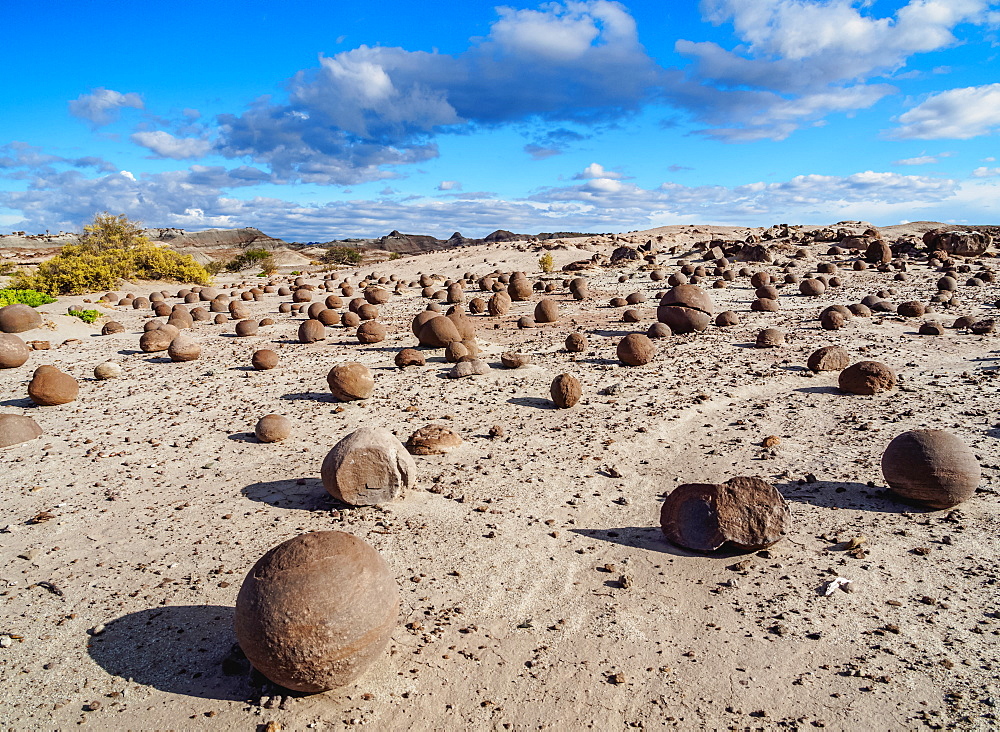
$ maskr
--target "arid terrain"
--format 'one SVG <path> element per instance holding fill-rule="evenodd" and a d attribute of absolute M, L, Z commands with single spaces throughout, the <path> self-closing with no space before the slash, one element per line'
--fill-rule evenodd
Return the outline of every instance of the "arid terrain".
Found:
<path fill-rule="evenodd" d="M 704 242 L 745 240 L 748 228 L 674 226 L 613 236 L 464 246 L 331 273 L 336 280 L 396 275 L 404 283 L 432 273 L 455 281 L 472 273 L 465 300 L 481 296 L 475 280 L 497 270 L 555 284 L 559 322 L 518 329 L 543 294 L 513 304 L 507 316 L 472 315 L 489 374 L 450 380 L 442 350 L 426 349 L 427 365 L 398 369 L 392 359 L 401 348 L 418 346 L 409 323 L 429 302 L 414 285 L 378 308 L 389 337 L 376 345 L 359 345 L 354 328 L 330 327 L 325 340 L 305 345 L 295 337 L 305 313 L 280 314 L 277 293 L 248 303 L 255 319 L 274 318 L 254 336 L 235 337 L 232 323 L 195 322 L 201 357 L 181 364 L 137 347 L 150 310 L 95 304 L 101 294 L 67 297 L 39 308 L 46 324 L 19 336 L 51 344 L 17 368 L 0 370 L 0 412 L 32 416 L 44 435 L 2 450 L 4 507 L 0 533 L 0 723 L 10 729 L 337 729 L 356 726 L 385 730 L 829 729 L 834 730 L 995 729 L 1000 708 L 1000 448 L 1000 335 L 946 327 L 942 336 L 917 335 L 922 321 L 995 317 L 1000 283 L 964 284 L 983 266 L 996 269 L 996 251 L 965 261 L 955 300 L 918 319 L 879 311 L 832 331 L 820 328 L 819 312 L 884 290 L 887 302 L 931 301 L 942 273 L 921 254 L 909 254 L 906 275 L 852 267 L 865 253 L 826 254 L 836 244 L 764 239 L 774 261 L 732 264 L 783 277 L 790 261 L 801 275 L 833 262 L 844 284 L 813 298 L 780 283 L 779 312 L 751 312 L 754 289 L 745 275 L 716 290 Z M 302 532 L 334 529 L 352 533 L 380 551 L 398 580 L 403 607 L 388 649 L 354 685 L 320 695 L 292 694 L 256 676 L 234 648 L 233 609 L 245 573 L 268 549 Z M 681 483 L 720 483 L 733 476 L 759 476 L 777 487 L 791 505 L 788 537 L 761 552 L 697 554 L 668 543 L 658 526 L 662 498 Z M 330 498 L 319 478 L 320 463 L 333 445 L 359 426 L 383 426 L 403 440 L 427 424 L 446 425 L 465 442 L 447 455 L 416 456 L 416 490 L 401 502 L 353 509 Z M 973 448 L 984 470 L 978 493 L 957 508 L 933 512 L 902 503 L 887 492 L 879 458 L 892 437 L 919 426 L 949 430 Z M 620 338 L 656 323 L 656 294 L 670 288 L 650 272 L 677 273 L 684 262 L 709 269 L 703 284 L 719 311 L 736 311 L 740 324 L 656 340 L 657 356 L 645 366 L 623 366 L 615 356 Z M 840 392 L 837 373 L 806 370 L 807 356 L 826 344 L 844 346 L 854 361 L 880 360 L 899 375 L 895 390 L 866 397 Z M 26 383 L 42 364 L 53 364 L 80 381 L 80 398 L 62 406 L 36 407 L 27 397 Z M 325 382 L 331 366 L 357 360 L 374 370 L 375 392 L 361 402 L 337 402 Z M 584 397 L 571 409 L 554 408 L 549 383 L 565 371 L 581 380 Z M 259 417 L 281 413 L 294 423 L 289 439 L 265 445 L 252 436 Z M 640 248 L 638 257 L 562 273 L 561 267 L 624 247 Z M 640 323 L 625 323 L 609 300 L 643 292 Z M 216 287 L 237 293 L 267 281 L 250 272 L 217 277 Z M 260 347 L 278 351 L 278 368 L 255 372 L 249 358 Z M 141 282 L 118 287 L 117 294 L 181 290 L 179 284 Z M 768 326 L 785 331 L 783 347 L 754 348 L 757 333 Z M 64 314 L 79 303 L 108 316 L 92 326 Z M 591 297 L 577 302 L 563 283 L 578 274 L 588 279 Z M 904 225 L 881 230 L 886 241 L 923 234 L 930 226 Z M 531 355 L 533 365 L 506 370 L 498 357 L 509 350 Z M 96 381 L 93 368 L 111 358 L 122 365 L 120 378 Z M 569 354 L 563 342 L 574 331 L 587 335 L 587 350 Z M 303 273 L 322 300 L 323 272 Z M 125 333 L 100 335 L 107 318 L 124 324 Z M 549 251 L 556 271 L 541 274 L 538 259 Z M 868 225 L 835 225 L 860 236 Z M 825 592 L 837 577 L 851 583 Z"/>

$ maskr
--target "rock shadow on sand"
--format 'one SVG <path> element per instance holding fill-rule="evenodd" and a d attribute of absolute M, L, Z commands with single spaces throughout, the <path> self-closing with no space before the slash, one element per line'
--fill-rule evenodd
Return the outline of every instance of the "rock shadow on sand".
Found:
<path fill-rule="evenodd" d="M 728 559 L 753 553 L 754 550 L 738 549 L 723 549 L 713 552 L 696 552 L 680 547 L 667 540 L 661 529 L 657 527 L 627 527 L 604 529 L 570 529 L 571 532 L 587 538 L 596 539 L 634 548 L 639 548 L 680 557 L 719 559 Z"/>
<path fill-rule="evenodd" d="M 926 512 L 927 509 L 905 503 L 894 497 L 885 489 L 881 489 L 857 482 L 816 481 L 818 482 L 801 484 L 797 482 L 777 483 L 773 484 L 788 502 L 806 503 L 826 508 L 849 509 L 878 513 Z"/>
<path fill-rule="evenodd" d="M 325 511 L 350 508 L 347 505 L 335 500 L 325 489 L 319 479 L 304 479 L 304 483 L 299 484 L 300 479 L 291 479 L 253 483 L 243 488 L 242 493 L 251 500 L 265 503 L 280 508 L 313 511 Z"/>
<path fill-rule="evenodd" d="M 166 692 L 208 699 L 240 701 L 250 699 L 252 691 L 246 669 L 228 669 L 225 664 L 236 641 L 233 625 L 234 608 L 214 605 L 172 606 L 168 605 L 127 614 L 108 623 L 102 633 L 91 638 L 88 645 L 88 653 L 95 662 L 110 674 Z"/>

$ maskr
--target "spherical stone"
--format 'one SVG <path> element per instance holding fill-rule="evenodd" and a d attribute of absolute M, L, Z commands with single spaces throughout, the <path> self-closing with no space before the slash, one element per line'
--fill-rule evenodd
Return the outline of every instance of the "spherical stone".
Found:
<path fill-rule="evenodd" d="M 184 362 L 196 360 L 200 357 L 201 351 L 201 347 L 189 334 L 181 334 L 172 340 L 167 350 L 169 358 L 174 362 Z"/>
<path fill-rule="evenodd" d="M 857 303 L 846 306 L 852 315 L 859 317 L 870 317 L 872 313 L 870 308 L 866 305 L 861 303 Z"/>
<path fill-rule="evenodd" d="M 365 303 L 357 308 L 356 312 L 359 318 L 363 321 L 368 321 L 377 319 L 379 315 L 379 311 L 376 305 Z"/>
<path fill-rule="evenodd" d="M 534 321 L 537 323 L 553 323 L 558 321 L 559 317 L 559 309 L 556 301 L 546 298 L 544 298 L 536 304 L 534 311 Z"/>
<path fill-rule="evenodd" d="M 859 395 L 870 395 L 890 391 L 895 388 L 896 382 L 895 372 L 884 364 L 874 361 L 862 361 L 845 368 L 841 373 L 839 379 L 839 388 L 846 392 Z"/>
<path fill-rule="evenodd" d="M 615 308 L 619 308 L 624 307 L 628 304 L 624 298 L 620 297 L 613 297 L 609 303 L 609 307 Z"/>
<path fill-rule="evenodd" d="M 757 288 L 771 284 L 773 280 L 770 274 L 764 271 L 760 271 L 753 274 L 751 278 L 751 285 L 756 288 Z"/>
<path fill-rule="evenodd" d="M 624 337 L 619 343 L 616 350 L 617 357 L 624 364 L 630 366 L 639 366 L 647 364 L 656 356 L 656 345 L 644 334 L 632 333 Z"/>
<path fill-rule="evenodd" d="M 780 310 L 780 306 L 777 300 L 765 299 L 756 299 L 751 304 L 751 310 L 758 312 L 777 312 Z"/>
<path fill-rule="evenodd" d="M 28 396 L 36 404 L 42 406 L 53 406 L 73 402 L 79 395 L 79 386 L 76 380 L 71 376 L 50 365 L 44 365 L 36 369 L 28 386 Z"/>
<path fill-rule="evenodd" d="M 279 357 L 277 353 L 270 349 L 259 349 L 252 354 L 251 361 L 253 368 L 257 370 L 269 370 L 275 368 L 279 362 Z"/>
<path fill-rule="evenodd" d="M 490 316 L 496 317 L 506 315 L 510 309 L 512 301 L 510 297 L 503 292 L 497 292 L 492 295 L 487 304 L 487 308 Z"/>
<path fill-rule="evenodd" d="M 110 335 L 125 332 L 125 328 L 122 324 L 115 321 L 107 321 L 102 328 L 102 335 Z"/>
<path fill-rule="evenodd" d="M 15 414 L 0 414 L 0 448 L 8 447 L 35 439 L 43 434 L 39 425 L 31 417 Z"/>
<path fill-rule="evenodd" d="M 896 309 L 897 314 L 906 317 L 916 318 L 924 316 L 925 308 L 923 303 L 919 301 L 908 301 L 899 304 Z"/>
<path fill-rule="evenodd" d="M 646 302 L 646 297 L 644 293 L 640 291 L 629 294 L 626 298 L 627 304 L 632 305 L 640 304 Z"/>
<path fill-rule="evenodd" d="M 761 286 L 755 289 L 755 296 L 758 298 L 770 299 L 775 300 L 779 297 L 779 293 L 776 287 L 772 285 Z"/>
<path fill-rule="evenodd" d="M 177 332 L 175 328 L 169 329 L 163 327 L 159 327 L 146 332 L 140 337 L 139 346 L 141 351 L 147 353 L 161 352 L 167 350 L 170 344 L 176 336 Z"/>
<path fill-rule="evenodd" d="M 363 344 L 372 344 L 381 342 L 385 340 L 387 336 L 387 330 L 384 325 L 375 320 L 368 320 L 360 325 L 356 332 L 356 336 L 359 342 Z"/>
<path fill-rule="evenodd" d="M 714 303 L 709 293 L 698 285 L 680 285 L 669 289 L 659 302 L 660 307 L 671 306 L 681 306 L 702 311 L 710 316 L 714 311 Z"/>
<path fill-rule="evenodd" d="M 667 539 L 680 546 L 697 551 L 708 552 L 718 550 L 728 543 L 739 549 L 750 551 L 762 549 L 775 543 L 787 534 L 790 514 L 787 504 L 775 487 L 756 477 L 735 477 L 721 485 L 707 484 L 686 484 L 677 487 L 668 495 L 661 508 L 660 520 L 662 530 Z"/>
<path fill-rule="evenodd" d="M 988 318 L 986 319 L 978 319 L 969 326 L 969 330 L 976 335 L 986 335 L 994 332 L 996 325 L 996 320 Z"/>
<path fill-rule="evenodd" d="M 192 329 L 194 321 L 190 314 L 185 311 L 173 311 L 168 318 L 167 324 L 174 326 L 179 330 L 184 329 Z"/>
<path fill-rule="evenodd" d="M 439 312 L 428 309 L 417 314 L 411 322 L 411 330 L 414 336 L 419 336 L 420 330 L 424 324 L 434 317 L 439 317 Z"/>
<path fill-rule="evenodd" d="M 216 315 L 213 322 L 217 325 L 226 323 L 230 318 L 226 315 L 221 313 Z"/>
<path fill-rule="evenodd" d="M 327 308 L 322 310 L 317 316 L 316 319 L 325 326 L 331 326 L 338 325 L 341 321 L 341 315 L 335 310 Z"/>
<path fill-rule="evenodd" d="M 820 319 L 821 327 L 826 330 L 838 330 L 846 325 L 847 320 L 841 312 L 832 310 L 822 312 Z"/>
<path fill-rule="evenodd" d="M 930 429 L 919 429 L 903 433 L 892 440 L 882 455 L 881 464 L 883 475 L 891 490 L 902 498 L 936 509 L 951 508 L 973 496 L 981 480 L 981 469 L 974 453 L 960 438 L 946 431 Z"/>
<path fill-rule="evenodd" d="M 461 340 L 471 340 L 475 339 L 475 325 L 474 321 L 456 308 L 454 311 L 448 313 L 446 317 L 450 319 L 455 326 L 460 336 Z"/>
<path fill-rule="evenodd" d="M 404 368 L 408 366 L 423 366 L 426 362 L 424 355 L 418 350 L 410 348 L 404 348 L 397 353 L 394 359 L 395 365 L 400 368 Z"/>
<path fill-rule="evenodd" d="M 416 474 L 415 464 L 400 442 L 389 432 L 380 428 L 363 427 L 350 434 L 335 445 L 324 459 L 321 470 L 324 487 L 335 498 L 351 505 L 370 505 L 388 502 L 404 497 L 412 485 Z"/>
<path fill-rule="evenodd" d="M 472 299 L 469 303 L 469 312 L 475 315 L 482 314 L 487 311 L 487 304 L 485 300 L 477 297 Z"/>
<path fill-rule="evenodd" d="M 405 444 L 407 451 L 415 455 L 428 455 L 445 454 L 462 445 L 463 441 L 458 434 L 444 426 L 431 424 L 423 427 L 412 433 Z"/>
<path fill-rule="evenodd" d="M 374 390 L 375 383 L 371 371 L 361 363 L 353 362 L 348 362 L 333 367 L 328 374 L 327 381 L 330 389 L 336 399 L 346 402 L 364 399 L 371 395 Z"/>
<path fill-rule="evenodd" d="M 454 283 L 449 285 L 446 291 L 446 303 L 455 304 L 463 303 L 465 299 L 465 293 L 463 288 L 459 283 Z"/>
<path fill-rule="evenodd" d="M 15 368 L 20 366 L 27 362 L 30 356 L 31 349 L 27 346 L 21 338 L 14 334 L 0 333 L 0 369 Z"/>
<path fill-rule="evenodd" d="M 774 328 L 768 328 L 760 331 L 756 338 L 755 347 L 760 348 L 765 348 L 778 347 L 784 345 L 785 337 L 783 332 Z"/>
<path fill-rule="evenodd" d="M 388 303 L 391 298 L 391 293 L 386 289 L 379 287 L 370 287 L 365 289 L 364 296 L 367 302 L 373 305 L 378 305 Z"/>
<path fill-rule="evenodd" d="M 507 293 L 512 301 L 525 301 L 529 299 L 533 291 L 531 283 L 525 279 L 512 279 L 507 287 Z"/>
<path fill-rule="evenodd" d="M 471 376 L 482 375 L 488 374 L 490 370 L 489 366 L 486 362 L 479 359 L 471 359 L 462 361 L 454 365 L 447 375 L 450 378 L 463 378 Z"/>
<path fill-rule="evenodd" d="M 361 324 L 361 320 L 358 314 L 354 312 L 345 312 L 341 318 L 341 325 L 345 328 L 356 328 Z"/>
<path fill-rule="evenodd" d="M 724 311 L 717 316 L 715 320 L 716 327 L 729 327 L 737 325 L 740 323 L 739 316 L 733 311 Z"/>
<path fill-rule="evenodd" d="M 799 284 L 799 290 L 801 294 L 808 296 L 819 296 L 826 292 L 827 286 L 823 281 L 815 278 L 803 279 Z"/>
<path fill-rule="evenodd" d="M 588 345 L 586 337 L 581 333 L 572 333 L 565 339 L 565 347 L 567 351 L 574 353 L 584 352 L 587 348 Z"/>
<path fill-rule="evenodd" d="M 688 277 L 682 272 L 675 272 L 670 275 L 667 280 L 668 285 L 672 286 L 676 286 L 683 285 L 688 283 Z"/>
<path fill-rule="evenodd" d="M 517 320 L 517 327 L 520 329 L 530 329 L 535 327 L 535 322 L 531 317 L 527 316 L 523 316 Z"/>
<path fill-rule="evenodd" d="M 362 540 L 340 531 L 304 533 L 273 548 L 256 563 L 243 582 L 236 603 L 234 626 L 239 645 L 255 669 L 276 684 L 301 692 L 321 692 L 351 684 L 382 654 L 395 627 L 399 611 L 399 596 L 393 574 L 378 552 Z"/>
<path fill-rule="evenodd" d="M 22 303 L 16 303 L 0 308 L 0 332 L 9 333 L 20 333 L 40 327 L 42 323 L 42 318 L 34 308 Z"/>
<path fill-rule="evenodd" d="M 285 439 L 290 435 L 292 426 L 291 422 L 287 417 L 277 414 L 268 414 L 261 418 L 257 423 L 254 430 L 255 435 L 258 440 L 263 443 L 271 443 L 280 441 Z"/>
<path fill-rule="evenodd" d="M 651 324 L 646 333 L 646 337 L 653 339 L 666 338 L 672 336 L 673 332 L 666 323 L 657 322 L 652 324 Z"/>
<path fill-rule="evenodd" d="M 310 290 L 303 288 L 297 288 L 292 295 L 292 299 L 294 303 L 301 303 L 310 302 L 312 299 L 312 293 Z"/>
<path fill-rule="evenodd" d="M 948 276 L 944 276 L 938 280 L 937 287 L 939 290 L 950 291 L 955 291 L 958 285 L 957 281 L 954 277 Z"/>
<path fill-rule="evenodd" d="M 319 313 L 326 309 L 326 306 L 324 302 L 314 302 L 309 305 L 306 311 L 307 317 L 311 318 L 316 319 Z"/>
<path fill-rule="evenodd" d="M 445 348 L 445 360 L 450 363 L 457 363 L 461 361 L 471 359 L 472 356 L 468 348 L 460 341 L 454 341 Z"/>
<path fill-rule="evenodd" d="M 418 340 L 421 345 L 432 348 L 445 348 L 449 343 L 463 340 L 453 320 L 446 316 L 437 315 L 426 321 L 420 329 L 418 335 Z"/>
<path fill-rule="evenodd" d="M 657 320 L 668 325 L 674 333 L 683 334 L 698 331 L 702 331 L 708 326 L 712 319 L 711 314 L 701 310 L 678 305 L 657 307 Z"/>
<path fill-rule="evenodd" d="M 259 325 L 256 321 L 248 319 L 237 322 L 235 329 L 235 334 L 239 337 L 247 337 L 256 335 L 258 331 Z"/>
<path fill-rule="evenodd" d="M 297 333 L 297 338 L 300 343 L 312 343 L 326 339 L 326 334 L 325 327 L 319 320 L 307 319 L 299 325 Z"/>
<path fill-rule="evenodd" d="M 94 375 L 97 380 L 106 380 L 120 377 L 123 372 L 122 366 L 118 363 L 113 361 L 105 361 L 94 368 Z"/>
<path fill-rule="evenodd" d="M 501 363 L 505 368 L 514 369 L 523 367 L 532 364 L 532 360 L 531 355 L 513 352 L 505 352 L 500 355 Z"/>
<path fill-rule="evenodd" d="M 865 258 L 869 263 L 878 264 L 888 264 L 892 259 L 892 251 L 890 246 L 881 239 L 877 239 L 869 244 L 865 253 Z"/>
<path fill-rule="evenodd" d="M 578 379 L 567 373 L 562 373 L 553 380 L 550 386 L 550 394 L 553 402 L 557 408 L 571 408 L 578 402 L 582 395 L 582 386 Z"/>
<path fill-rule="evenodd" d="M 642 314 L 638 310 L 634 309 L 628 309 L 623 312 L 622 317 L 622 321 L 628 323 L 636 323 L 641 322 L 642 318 Z"/>
<path fill-rule="evenodd" d="M 850 362 L 850 356 L 846 349 L 840 346 L 827 346 L 816 350 L 808 357 L 807 366 L 812 372 L 831 371 L 838 371 L 847 368 Z"/>
<path fill-rule="evenodd" d="M 929 321 L 921 324 L 918 330 L 918 335 L 937 336 L 943 335 L 945 331 L 944 327 L 941 323 L 934 321 Z"/>

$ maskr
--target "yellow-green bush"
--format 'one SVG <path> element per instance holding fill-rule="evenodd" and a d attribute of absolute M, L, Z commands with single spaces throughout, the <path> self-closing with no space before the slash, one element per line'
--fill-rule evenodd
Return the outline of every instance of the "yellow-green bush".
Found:
<path fill-rule="evenodd" d="M 143 234 L 139 222 L 131 222 L 124 215 L 115 217 L 105 213 L 96 216 L 93 224 L 87 225 L 80 244 L 62 246 L 57 256 L 40 264 L 33 272 L 16 274 L 12 284 L 15 288 L 36 290 L 54 295 L 83 293 L 117 288 L 118 279 L 141 279 L 168 280 L 206 285 L 211 279 L 209 273 L 189 255 L 183 255 L 168 248 L 153 245 Z"/>

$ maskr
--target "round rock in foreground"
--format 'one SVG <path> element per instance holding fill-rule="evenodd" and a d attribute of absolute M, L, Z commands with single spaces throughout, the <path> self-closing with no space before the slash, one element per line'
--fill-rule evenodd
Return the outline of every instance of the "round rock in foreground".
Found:
<path fill-rule="evenodd" d="M 0 449 L 32 440 L 42 435 L 41 427 L 30 417 L 16 414 L 0 414 Z"/>
<path fill-rule="evenodd" d="M 578 402 L 582 395 L 582 387 L 578 379 L 567 373 L 563 373 L 555 377 L 550 386 L 550 395 L 554 404 L 558 408 L 571 408 Z"/>
<path fill-rule="evenodd" d="M 15 303 L 0 308 L 0 332 L 11 333 L 18 333 L 37 328 L 42 325 L 42 318 L 34 308 L 22 303 Z"/>
<path fill-rule="evenodd" d="M 382 654 L 396 625 L 399 609 L 398 589 L 391 571 L 377 551 L 360 539 L 342 532 L 328 531 L 302 534 L 273 548 L 256 563 L 243 582 L 236 602 L 234 625 L 239 645 L 253 666 L 274 683 L 299 692 L 316 693 L 351 684 Z"/>
<path fill-rule="evenodd" d="M 14 334 L 0 333 L 0 369 L 12 368 L 16 368 L 26 363 L 30 356 L 30 350 L 21 338 Z"/>
<path fill-rule="evenodd" d="M 106 380 L 120 377 L 123 372 L 122 366 L 116 362 L 111 360 L 100 363 L 94 370 L 94 375 L 97 380 Z"/>
<path fill-rule="evenodd" d="M 398 439 L 385 429 L 364 427 L 350 434 L 335 445 L 324 459 L 321 470 L 322 481 L 327 491 L 335 498 L 351 505 L 371 505 L 384 503 L 405 497 L 413 483 L 416 471 L 415 463 Z"/>
<path fill-rule="evenodd" d="M 896 376 L 894 371 L 884 364 L 874 361 L 862 361 L 848 367 L 840 373 L 838 385 L 842 391 L 858 395 L 872 395 L 893 390 L 896 384 Z"/>
<path fill-rule="evenodd" d="M 847 350 L 840 346 L 825 346 L 814 351 L 809 357 L 807 362 L 807 366 L 812 372 L 831 371 L 838 371 L 847 368 L 850 362 L 850 356 Z"/>
<path fill-rule="evenodd" d="M 251 360 L 253 368 L 257 370 L 269 370 L 275 368 L 279 362 L 279 357 L 277 353 L 270 349 L 259 349 L 252 354 Z"/>
<path fill-rule="evenodd" d="M 35 404 L 42 406 L 52 406 L 59 405 L 74 401 L 79 395 L 79 386 L 76 380 L 71 376 L 50 365 L 43 365 L 36 369 L 28 386 L 28 395 Z"/>
<path fill-rule="evenodd" d="M 409 453 L 419 455 L 445 454 L 460 446 L 463 442 L 458 434 L 444 426 L 431 424 L 416 430 L 408 439 L 405 446 Z"/>
<path fill-rule="evenodd" d="M 624 337 L 617 346 L 616 355 L 623 364 L 630 366 L 639 366 L 647 364 L 652 361 L 656 354 L 656 347 L 648 336 L 641 334 L 633 333 Z"/>
<path fill-rule="evenodd" d="M 890 442 L 880 459 L 883 475 L 891 490 L 902 498 L 936 509 L 946 509 L 963 502 L 974 494 L 981 480 L 981 468 L 973 452 L 960 438 L 946 431 L 929 429 L 919 429 L 902 433 Z"/>
<path fill-rule="evenodd" d="M 735 477 L 723 484 L 686 484 L 678 487 L 668 495 L 661 508 L 661 527 L 667 539 L 680 546 L 697 551 L 707 552 L 716 550 L 727 544 L 739 549 L 750 551 L 762 549 L 779 541 L 787 532 L 790 515 L 787 504 L 775 487 L 756 477 Z"/>

